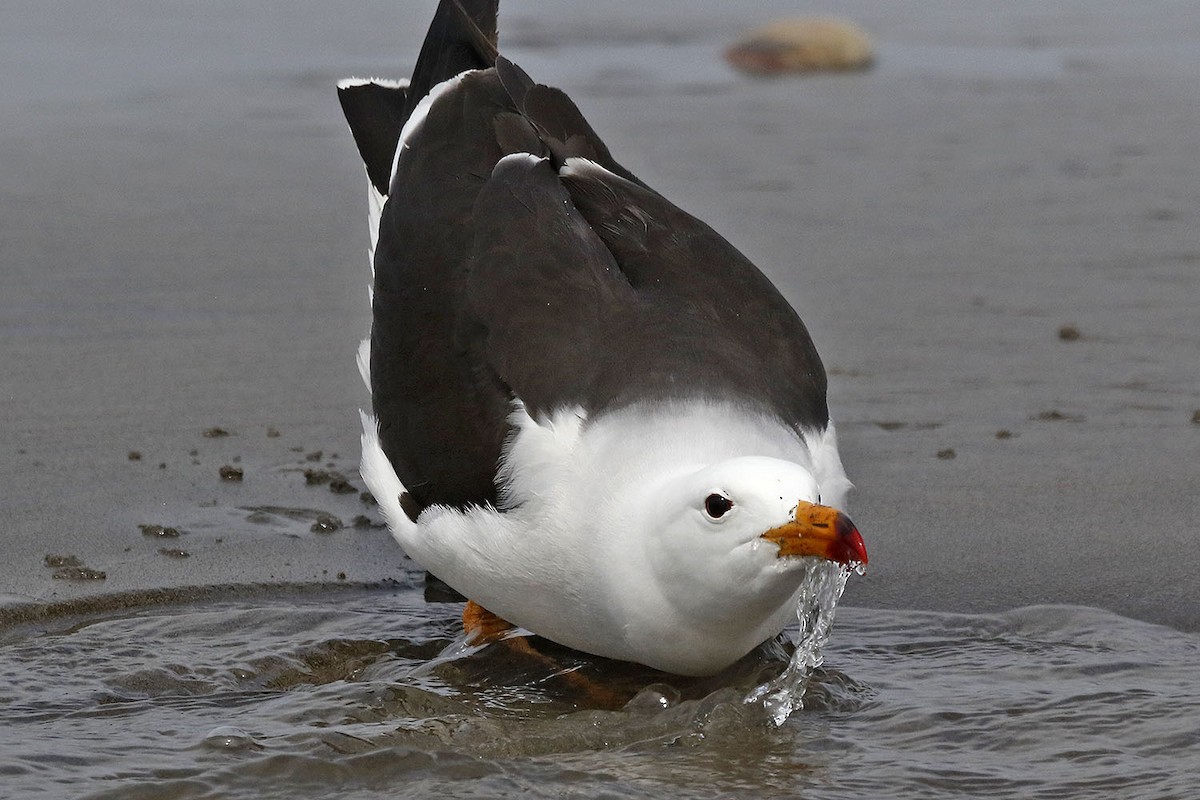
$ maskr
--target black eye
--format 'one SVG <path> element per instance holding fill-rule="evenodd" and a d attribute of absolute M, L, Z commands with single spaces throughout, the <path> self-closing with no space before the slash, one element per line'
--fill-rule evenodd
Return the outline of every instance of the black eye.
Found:
<path fill-rule="evenodd" d="M 705 510 L 708 516 L 714 519 L 718 519 L 724 516 L 734 505 L 730 499 L 718 493 L 713 493 L 706 497 L 704 504 Z"/>

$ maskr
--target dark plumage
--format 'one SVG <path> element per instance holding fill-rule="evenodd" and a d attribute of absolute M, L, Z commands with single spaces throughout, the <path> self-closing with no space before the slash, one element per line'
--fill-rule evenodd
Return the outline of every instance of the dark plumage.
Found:
<path fill-rule="evenodd" d="M 418 506 L 496 503 L 495 469 L 507 436 L 514 396 L 535 416 L 568 405 L 579 405 L 592 417 L 646 399 L 728 398 L 769 413 L 796 429 L 824 429 L 828 420 L 823 367 L 803 322 L 763 274 L 711 228 L 669 202 L 619 165 L 570 99 L 559 90 L 536 84 L 519 68 L 495 54 L 495 2 L 441 3 L 407 91 L 365 84 L 341 89 L 341 100 L 373 185 L 387 195 L 375 256 L 374 321 L 371 338 L 371 390 L 383 449 Z M 465 71 L 450 102 L 432 104 L 388 183 L 400 130 L 429 89 Z M 530 152 L 536 159 L 500 159 Z"/>

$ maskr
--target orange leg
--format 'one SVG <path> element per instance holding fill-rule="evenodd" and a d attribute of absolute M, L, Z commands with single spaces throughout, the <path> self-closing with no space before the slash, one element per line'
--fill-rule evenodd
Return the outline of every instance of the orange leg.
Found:
<path fill-rule="evenodd" d="M 501 642 L 507 633 L 517 627 L 489 611 L 474 601 L 468 600 L 464 608 L 462 616 L 464 630 L 473 646 Z M 614 691 L 575 671 L 570 671 L 558 674 L 566 683 L 584 694 L 590 704 L 607 708 L 620 708 L 630 697 Z M 525 636 L 503 641 L 506 647 L 548 667 L 554 667 L 558 664 L 553 657 L 537 650 Z"/>
<path fill-rule="evenodd" d="M 507 633 L 515 628 L 512 624 L 492 613 L 474 601 L 469 600 L 464 608 L 462 616 L 464 631 L 468 636 L 472 645 L 490 644 L 501 640 Z"/>

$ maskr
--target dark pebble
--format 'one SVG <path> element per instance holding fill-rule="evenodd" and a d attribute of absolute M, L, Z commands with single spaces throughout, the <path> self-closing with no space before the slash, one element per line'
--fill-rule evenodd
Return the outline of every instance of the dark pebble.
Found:
<path fill-rule="evenodd" d="M 204 431 L 202 434 L 205 438 L 218 438 L 230 436 L 230 432 L 220 427 L 213 427 Z"/>
<path fill-rule="evenodd" d="M 1064 341 L 1075 341 L 1083 337 L 1078 327 L 1072 324 L 1066 324 L 1059 327 L 1058 332 L 1058 337 Z"/>
<path fill-rule="evenodd" d="M 312 462 L 316 462 L 321 460 L 323 456 L 323 451 L 316 451 L 310 452 L 305 455 L 305 460 Z"/>
<path fill-rule="evenodd" d="M 362 529 L 371 528 L 372 522 L 370 518 L 364 515 L 358 515 L 354 517 L 352 524 L 355 529 Z"/>
<path fill-rule="evenodd" d="M 1014 438 L 1014 434 L 1010 431 L 1006 429 L 1001 429 L 995 433 L 995 438 L 1003 440 Z"/>
<path fill-rule="evenodd" d="M 330 482 L 330 490 L 336 494 L 350 494 L 359 491 L 343 476 L 339 475 Z"/>
<path fill-rule="evenodd" d="M 1038 413 L 1035 417 L 1030 418 L 1042 421 L 1079 421 L 1083 419 L 1080 415 L 1069 415 L 1057 410 L 1049 410 Z"/>
<path fill-rule="evenodd" d="M 129 451 L 127 455 L 127 459 L 131 461 L 140 461 L 142 458 L 142 453 L 138 451 Z"/>
<path fill-rule="evenodd" d="M 144 535 L 152 537 L 163 538 L 178 538 L 181 534 L 177 528 L 154 524 L 139 524 L 138 527 Z"/>
<path fill-rule="evenodd" d="M 1198 409 L 1193 412 L 1191 419 L 1192 424 L 1200 424 L 1200 409 Z"/>
<path fill-rule="evenodd" d="M 266 436 L 269 438 L 278 438 L 281 436 L 281 432 L 277 429 L 273 427 L 267 428 Z"/>
<path fill-rule="evenodd" d="M 181 559 L 190 557 L 190 553 L 184 550 L 176 548 L 161 548 L 157 551 L 162 555 L 173 558 Z"/>
<path fill-rule="evenodd" d="M 45 566 L 53 568 L 62 567 L 82 567 L 83 563 L 78 557 L 71 555 L 53 555 L 49 554 L 44 557 Z"/>
<path fill-rule="evenodd" d="M 225 465 L 219 468 L 219 474 L 222 480 L 229 481 L 235 481 L 239 482 L 243 480 L 244 475 L 244 471 L 240 468 L 229 465 Z"/>
<path fill-rule="evenodd" d="M 322 485 L 330 482 L 334 477 L 334 475 L 324 470 L 318 469 L 305 469 L 303 473 L 305 478 L 306 485 L 312 486 L 315 485 Z"/>
<path fill-rule="evenodd" d="M 939 459 L 948 460 L 956 458 L 956 451 L 952 448 L 945 448 L 937 452 L 937 456 Z"/>
<path fill-rule="evenodd" d="M 365 504 L 371 506 L 377 505 L 377 501 L 371 493 L 366 491 L 360 492 L 360 500 Z"/>
<path fill-rule="evenodd" d="M 343 581 L 347 579 L 346 573 L 344 572 L 340 572 L 337 574 L 337 578 L 339 581 Z"/>
<path fill-rule="evenodd" d="M 309 530 L 315 533 L 330 533 L 339 530 L 343 527 L 342 521 L 331 514 L 322 513 L 317 516 L 316 520 Z"/>

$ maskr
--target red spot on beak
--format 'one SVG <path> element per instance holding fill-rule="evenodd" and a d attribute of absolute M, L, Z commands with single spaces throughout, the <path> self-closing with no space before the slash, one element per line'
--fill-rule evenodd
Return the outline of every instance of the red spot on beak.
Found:
<path fill-rule="evenodd" d="M 847 515 L 833 508 L 801 501 L 798 505 L 792 521 L 763 533 L 762 538 L 779 546 L 778 558 L 793 557 L 817 556 L 845 565 L 866 565 L 868 558 L 863 538 Z"/>
<path fill-rule="evenodd" d="M 866 565 L 868 561 L 864 540 L 854 524 L 845 514 L 839 513 L 836 522 L 837 538 L 830 543 L 826 556 L 828 559 L 847 566 L 854 564 Z"/>

